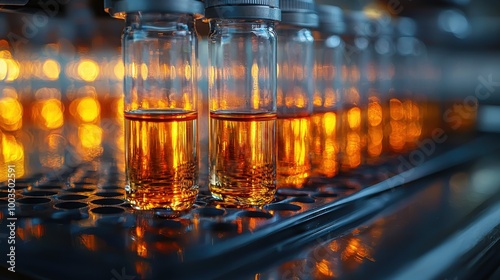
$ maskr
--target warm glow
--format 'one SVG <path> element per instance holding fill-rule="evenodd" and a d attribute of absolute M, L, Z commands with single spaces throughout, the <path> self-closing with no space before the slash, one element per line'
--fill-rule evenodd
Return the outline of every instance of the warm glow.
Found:
<path fill-rule="evenodd" d="M 59 78 L 60 70 L 60 66 L 58 62 L 52 59 L 47 59 L 43 64 L 42 69 L 44 74 L 47 79 L 52 80 L 56 80 Z"/>
<path fill-rule="evenodd" d="M 87 59 L 84 59 L 79 63 L 77 68 L 78 76 L 83 80 L 87 82 L 91 82 L 95 80 L 98 77 L 99 73 L 99 66 L 95 61 Z"/>
<path fill-rule="evenodd" d="M 20 73 L 20 69 L 19 64 L 18 62 L 12 59 L 6 59 L 5 61 L 7 65 L 7 74 L 5 78 L 5 81 L 9 81 L 7 82 L 13 81 L 17 79 Z"/>
<path fill-rule="evenodd" d="M 63 111 L 62 103 L 57 99 L 52 98 L 42 102 L 41 105 L 40 114 L 43 120 L 43 125 L 48 129 L 54 129 L 58 128 L 62 126 L 64 122 Z"/>
<path fill-rule="evenodd" d="M 331 268 L 332 264 L 328 261 L 326 259 L 322 259 L 321 261 L 316 263 L 316 268 L 319 273 L 324 277 L 325 276 L 330 277 L 334 277 L 334 274 Z"/>
<path fill-rule="evenodd" d="M 19 129 L 22 124 L 23 107 L 20 102 L 16 99 L 12 97 L 2 97 L 0 100 L 0 125 L 3 129 L 11 131 Z"/>
<path fill-rule="evenodd" d="M 258 76 L 259 69 L 258 65 L 254 62 L 251 69 L 252 81 L 253 81 L 252 98 L 253 109 L 258 109 L 259 107 L 260 100 L 259 91 L 259 74 Z"/>
<path fill-rule="evenodd" d="M 77 104 L 78 104 L 76 108 L 79 118 L 84 122 L 91 122 L 96 121 L 100 114 L 100 106 L 98 100 L 95 99 L 90 97 L 85 97 L 80 99 L 79 99 Z"/>
<path fill-rule="evenodd" d="M 7 64 L 6 60 L 0 57 L 0 81 L 5 79 L 7 75 Z"/>
<path fill-rule="evenodd" d="M 312 174 L 319 175 L 329 178 L 335 176 L 338 172 L 338 156 L 339 152 L 337 135 L 337 115 L 333 112 L 326 113 L 320 113 L 312 115 L 312 124 L 310 134 L 311 155 L 312 167 Z"/>
<path fill-rule="evenodd" d="M 83 124 L 79 126 L 78 133 L 81 144 L 84 148 L 96 148 L 100 146 L 102 141 L 102 134 L 103 134 L 102 130 L 99 126 L 92 124 Z"/>
<path fill-rule="evenodd" d="M 22 143 L 17 141 L 13 135 L 7 134 L 3 134 L 0 130 L 0 147 L 1 151 L 0 158 L 0 181 L 7 181 L 7 169 L 9 164 L 15 165 L 16 169 L 16 177 L 18 178 L 23 176 L 25 172 L 24 165 L 24 148 Z"/>
<path fill-rule="evenodd" d="M 124 66 L 122 61 L 118 61 L 114 67 L 113 70 L 115 77 L 118 80 L 122 80 L 124 76 Z"/>
<path fill-rule="evenodd" d="M 147 80 L 148 78 L 148 68 L 146 64 L 144 63 L 142 63 L 141 66 L 141 76 L 143 80 Z"/>
<path fill-rule="evenodd" d="M 351 129 L 355 129 L 360 127 L 361 121 L 361 111 L 359 107 L 355 107 L 348 110 L 347 116 L 348 124 Z"/>
<path fill-rule="evenodd" d="M 377 102 L 371 102 L 368 107 L 368 114 L 367 112 L 368 118 L 368 122 L 369 126 L 377 126 L 381 124 L 382 122 L 382 109 L 381 105 Z"/>

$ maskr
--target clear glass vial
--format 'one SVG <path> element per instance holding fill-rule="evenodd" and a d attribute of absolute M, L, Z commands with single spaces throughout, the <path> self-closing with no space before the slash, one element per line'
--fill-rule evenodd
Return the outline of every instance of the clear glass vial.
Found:
<path fill-rule="evenodd" d="M 278 76 L 277 109 L 278 114 L 277 129 L 278 148 L 277 157 L 277 187 L 301 187 L 307 180 L 311 171 L 311 162 L 309 138 L 310 126 L 310 121 L 313 110 L 314 78 L 312 74 L 314 63 L 314 39 L 310 28 L 316 28 L 319 21 L 315 9 L 313 0 L 280 0 L 280 7 L 282 14 L 281 22 L 277 25 L 278 43 Z"/>
<path fill-rule="evenodd" d="M 198 190 L 197 123 L 197 97 L 196 80 L 197 38 L 194 29 L 194 20 L 203 13 L 203 3 L 192 0 L 167 0 L 157 1 L 151 0 L 137 1 L 127 0 L 115 1 L 105 1 L 106 10 L 114 17 L 125 19 L 126 24 L 122 38 L 122 47 L 125 72 L 124 88 L 126 180 L 126 198 L 134 208 L 142 210 L 160 208 L 178 211 L 190 209 L 196 198 Z"/>
<path fill-rule="evenodd" d="M 227 206 L 260 206 L 272 201 L 276 190 L 276 117 L 277 59 L 277 36 L 274 29 L 275 22 L 280 20 L 279 0 L 207 0 L 205 13 L 210 22 L 209 55 L 209 98 L 210 118 L 209 159 L 209 186 L 212 196 Z"/>

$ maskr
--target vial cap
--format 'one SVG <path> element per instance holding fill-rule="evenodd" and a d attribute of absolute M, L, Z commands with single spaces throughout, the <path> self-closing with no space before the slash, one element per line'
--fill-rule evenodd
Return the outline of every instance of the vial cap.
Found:
<path fill-rule="evenodd" d="M 281 20 L 281 11 L 279 8 L 279 0 L 205 0 L 205 14 L 207 18 L 232 19 L 261 19 L 279 21 Z"/>
<path fill-rule="evenodd" d="M 349 35 L 364 36 L 369 37 L 377 31 L 374 30 L 375 24 L 368 19 L 364 12 L 360 11 L 346 11 L 344 14 L 344 20 L 346 28 L 345 33 Z"/>
<path fill-rule="evenodd" d="M 314 0 L 280 0 L 280 8 L 282 13 L 281 18 L 281 22 L 284 23 L 304 27 L 309 27 L 314 28 L 318 26 L 319 22 L 319 18 L 316 12 Z"/>
<path fill-rule="evenodd" d="M 346 29 L 346 24 L 344 20 L 343 13 L 342 9 L 336 6 L 326 5 L 317 5 L 316 9 L 319 16 L 319 27 L 320 31 L 327 33 L 331 33 L 340 34 L 344 33 Z"/>
<path fill-rule="evenodd" d="M 118 18 L 125 18 L 126 13 L 139 12 L 164 13 L 191 14 L 198 18 L 203 17 L 204 11 L 203 2 L 196 0 L 104 0 L 104 7 L 106 12 L 107 12 L 112 16 Z"/>

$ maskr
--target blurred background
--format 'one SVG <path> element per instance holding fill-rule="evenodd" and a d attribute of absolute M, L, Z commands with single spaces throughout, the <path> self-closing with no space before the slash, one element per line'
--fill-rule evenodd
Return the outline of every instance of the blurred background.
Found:
<path fill-rule="evenodd" d="M 76 161 L 87 159 L 106 153 L 116 156 L 119 163 L 123 153 L 122 94 L 123 65 L 121 58 L 120 38 L 124 25 L 123 21 L 112 18 L 103 10 L 103 0 L 30 0 L 26 6 L 0 6 L 0 146 L 2 162 L 29 163 L 24 167 L 39 166 L 57 171 L 68 158 L 63 149 L 69 144 L 73 148 Z M 500 11 L 498 3 L 493 0 L 444 0 L 434 1 L 388 0 L 380 1 L 317 0 L 317 3 L 335 5 L 347 10 L 363 10 L 368 14 L 385 13 L 394 18 L 403 16 L 413 18 L 417 23 L 416 35 L 425 45 L 428 64 L 421 74 L 428 83 L 428 94 L 463 107 L 468 97 L 475 97 L 481 104 L 478 114 L 478 129 L 500 131 L 500 111 L 495 105 L 500 104 Z M 198 21 L 197 29 L 201 36 L 199 51 L 202 66 L 206 65 L 207 52 L 206 39 L 208 32 L 207 22 Z M 206 71 L 199 71 L 200 90 L 206 94 Z M 102 138 L 110 135 L 115 141 L 114 146 L 108 147 L 102 144 Z M 28 126 L 37 128 L 35 132 L 23 130 Z M 33 152 L 40 158 L 24 158 Z M 0 181 L 4 181 L 6 172 L 1 172 Z M 26 171 L 18 170 L 18 178 Z M 32 174 L 45 170 L 30 170 Z"/>

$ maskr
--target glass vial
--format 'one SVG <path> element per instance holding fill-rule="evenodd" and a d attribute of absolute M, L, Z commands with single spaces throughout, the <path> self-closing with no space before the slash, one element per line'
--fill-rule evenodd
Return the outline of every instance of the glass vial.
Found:
<path fill-rule="evenodd" d="M 314 71 L 315 89 L 313 99 L 313 114 L 311 120 L 311 138 L 312 174 L 313 178 L 331 178 L 338 174 L 340 161 L 340 147 L 342 134 L 340 132 L 340 117 L 342 113 L 342 107 L 341 98 L 345 97 L 344 81 L 345 77 L 345 44 L 341 36 L 345 31 L 345 24 L 343 18 L 343 12 L 338 6 L 318 5 L 317 10 L 319 17 L 319 27 L 315 34 L 315 62 Z"/>
<path fill-rule="evenodd" d="M 125 146 L 126 170 L 126 198 L 133 208 L 142 210 L 160 208 L 176 211 L 191 209 L 198 192 L 197 121 L 197 99 L 196 78 L 197 40 L 194 28 L 194 19 L 203 13 L 203 3 L 194 0 L 186 1 L 167 0 L 161 1 L 131 1 L 110 1 L 106 3 L 110 14 L 115 17 L 124 18 L 126 23 L 122 38 L 123 57 L 125 70 L 124 86 Z"/>
<path fill-rule="evenodd" d="M 317 27 L 319 21 L 315 9 L 313 0 L 280 0 L 280 7 L 282 14 L 281 22 L 277 25 L 278 43 L 278 76 L 277 109 L 278 114 L 277 129 L 278 148 L 277 157 L 277 187 L 301 187 L 307 180 L 311 171 L 310 141 L 309 137 L 311 116 L 313 111 L 314 82 L 312 73 L 314 64 L 314 40 L 311 29 Z"/>
<path fill-rule="evenodd" d="M 372 45 L 369 36 L 371 33 L 371 25 L 368 19 L 362 11 L 350 11 L 345 13 L 344 17 L 346 24 L 346 31 L 343 35 L 345 43 L 346 78 L 345 91 L 342 97 L 342 107 L 340 119 L 341 124 L 340 129 L 342 137 L 340 151 L 341 149 L 341 165 L 340 169 L 345 172 L 353 169 L 361 165 L 365 159 L 364 157 L 366 144 L 366 129 L 368 94 L 371 85 L 374 80 L 374 67 L 370 64 L 372 53 Z"/>
<path fill-rule="evenodd" d="M 259 206 L 272 201 L 276 190 L 276 136 L 277 38 L 274 28 L 275 22 L 280 20 L 279 0 L 261 0 L 257 5 L 255 0 L 207 0 L 206 5 L 206 17 L 210 19 L 209 58 L 209 98 L 210 118 L 209 159 L 209 187 L 213 197 L 228 206 L 241 206 L 248 205 Z"/>

